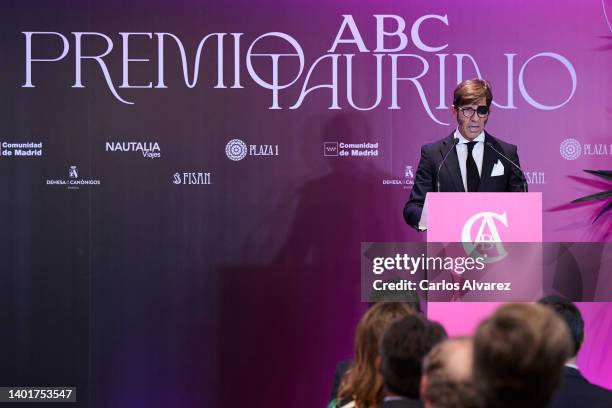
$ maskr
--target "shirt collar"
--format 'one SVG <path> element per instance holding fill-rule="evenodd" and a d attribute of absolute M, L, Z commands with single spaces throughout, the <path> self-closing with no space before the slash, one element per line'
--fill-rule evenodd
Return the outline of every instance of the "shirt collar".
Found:
<path fill-rule="evenodd" d="M 470 142 L 469 140 L 464 137 L 463 136 L 459 131 L 457 128 L 454 133 L 454 138 L 458 138 L 459 140 L 459 144 L 464 144 Z M 484 142 L 485 138 L 485 134 L 483 130 L 473 141 L 478 142 Z"/>
<path fill-rule="evenodd" d="M 393 401 L 405 400 L 408 398 L 401 396 L 397 396 L 393 395 L 395 396 L 388 396 L 384 397 L 384 402 Z"/>

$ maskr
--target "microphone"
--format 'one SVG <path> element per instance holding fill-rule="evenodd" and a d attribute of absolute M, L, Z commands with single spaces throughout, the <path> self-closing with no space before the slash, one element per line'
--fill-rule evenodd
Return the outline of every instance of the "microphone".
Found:
<path fill-rule="evenodd" d="M 459 138 L 453 138 L 452 147 L 448 150 L 439 166 L 438 167 L 436 175 L 437 185 L 437 192 L 440 192 L 440 185 L 439 174 L 443 165 L 445 162 L 450 153 L 455 147 L 459 142 Z"/>
<path fill-rule="evenodd" d="M 527 192 L 527 183 L 526 178 L 522 169 L 509 158 L 494 147 L 492 143 L 487 141 L 486 144 L 489 147 L 511 164 L 514 168 L 518 169 L 522 177 L 523 187 L 524 192 Z"/>

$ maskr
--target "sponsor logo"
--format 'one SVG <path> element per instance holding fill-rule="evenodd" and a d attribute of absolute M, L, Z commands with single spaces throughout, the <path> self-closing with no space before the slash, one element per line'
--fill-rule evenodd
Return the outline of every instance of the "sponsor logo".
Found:
<path fill-rule="evenodd" d="M 324 156 L 338 156 L 338 143 L 336 142 L 324 142 Z"/>
<path fill-rule="evenodd" d="M 43 142 L 22 142 L 18 143 L 4 142 L 0 142 L 0 157 L 41 157 L 43 154 Z"/>
<path fill-rule="evenodd" d="M 73 189 L 77 190 L 82 186 L 97 186 L 101 184 L 100 179 L 84 179 L 79 177 L 79 171 L 77 166 L 71 165 L 68 169 L 67 173 L 68 177 L 67 179 L 46 179 L 46 185 L 57 186 L 64 186 L 68 189 Z"/>
<path fill-rule="evenodd" d="M 563 158 L 567 160 L 575 160 L 580 157 L 582 151 L 582 147 L 579 141 L 573 138 L 569 138 L 561 142 L 560 149 L 560 153 Z"/>
<path fill-rule="evenodd" d="M 545 172 L 541 171 L 528 171 L 524 172 L 526 180 L 529 185 L 536 185 L 545 184 Z"/>
<path fill-rule="evenodd" d="M 154 159 L 161 157 L 161 150 L 157 142 L 106 142 L 105 147 L 106 152 L 136 152 L 141 153 L 143 158 L 147 158 Z"/>
<path fill-rule="evenodd" d="M 413 181 L 414 177 L 412 166 L 408 165 L 405 168 L 405 173 L 404 171 L 405 177 L 405 178 Z"/>
<path fill-rule="evenodd" d="M 247 153 L 247 146 L 242 140 L 238 139 L 232 139 L 226 144 L 225 151 L 228 158 L 234 161 L 239 161 L 246 157 Z"/>
<path fill-rule="evenodd" d="M 462 242 L 467 255 L 474 257 L 481 257 L 485 258 L 485 263 L 491 263 L 499 261 L 507 256 L 507 252 L 504 247 L 498 230 L 496 221 L 506 227 L 508 227 L 508 221 L 506 212 L 501 214 L 492 212 L 481 212 L 474 215 L 467 220 L 462 230 Z M 472 233 L 476 224 L 477 226 L 474 236 Z"/>
<path fill-rule="evenodd" d="M 583 154 L 586 156 L 607 156 L 612 155 L 612 145 L 604 144 L 583 144 Z"/>
<path fill-rule="evenodd" d="M 374 157 L 379 155 L 379 142 L 373 143 L 368 142 L 358 143 L 328 142 L 324 142 L 323 146 L 324 150 L 324 156 L 357 157 Z"/>
<path fill-rule="evenodd" d="M 172 179 L 173 184 L 178 185 L 211 185 L 211 172 L 177 172 L 173 174 Z"/>
<path fill-rule="evenodd" d="M 279 156 L 279 149 L 278 145 L 264 144 L 252 144 L 248 145 L 243 141 L 239 139 L 232 139 L 226 144 L 225 151 L 227 157 L 233 161 L 239 161 L 243 159 L 247 156 Z"/>
<path fill-rule="evenodd" d="M 403 173 L 404 179 L 399 178 L 395 179 L 383 179 L 382 181 L 383 185 L 402 185 L 405 189 L 410 188 L 414 185 L 414 171 L 412 165 L 406 165 Z"/>
<path fill-rule="evenodd" d="M 560 146 L 560 153 L 563 158 L 567 160 L 577 160 L 581 155 L 588 156 L 612 156 L 612 144 L 598 143 L 582 143 L 575 139 L 571 138 L 563 141 Z"/>

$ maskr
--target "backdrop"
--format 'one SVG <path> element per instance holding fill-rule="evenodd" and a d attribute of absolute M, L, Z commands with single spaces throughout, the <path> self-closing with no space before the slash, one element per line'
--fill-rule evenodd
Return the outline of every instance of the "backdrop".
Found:
<path fill-rule="evenodd" d="M 267 1 L 106 1 L 3 1 L 0 30 L 0 255 L 1 385 L 76 385 L 81 407 L 138 407 L 323 406 L 328 400 L 336 360 L 351 358 L 354 328 L 364 309 L 359 292 L 360 242 L 424 240 L 401 219 L 423 143 L 443 138 L 455 130 L 449 108 L 455 84 L 478 75 L 493 83 L 494 103 L 487 131 L 516 145 L 532 191 L 543 192 L 545 241 L 610 241 L 610 215 L 591 223 L 605 202 L 569 206 L 571 200 L 609 187 L 581 170 L 610 168 L 612 153 L 610 92 L 612 52 L 612 2 L 596 0 L 562 2 L 506 0 L 490 4 L 479 1 Z M 607 350 L 612 338 L 612 308 L 602 303 L 581 305 L 587 320 L 587 340 L 579 362 L 590 380 L 612 388 L 612 358 Z M 488 310 L 486 305 L 465 305 L 460 312 L 465 323 L 452 332 L 468 331 Z"/>

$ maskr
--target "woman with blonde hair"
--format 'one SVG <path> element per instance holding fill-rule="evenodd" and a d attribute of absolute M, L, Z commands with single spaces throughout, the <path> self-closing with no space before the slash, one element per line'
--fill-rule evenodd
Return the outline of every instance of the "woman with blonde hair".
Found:
<path fill-rule="evenodd" d="M 379 343 L 386 329 L 394 322 L 399 319 L 416 313 L 415 309 L 406 303 L 379 303 L 369 308 L 358 324 L 355 339 L 355 351 L 354 362 L 342 378 L 337 399 L 337 407 L 346 408 L 373 408 L 378 406 L 383 399 L 383 378 L 376 366 L 376 360 L 379 355 Z"/>

